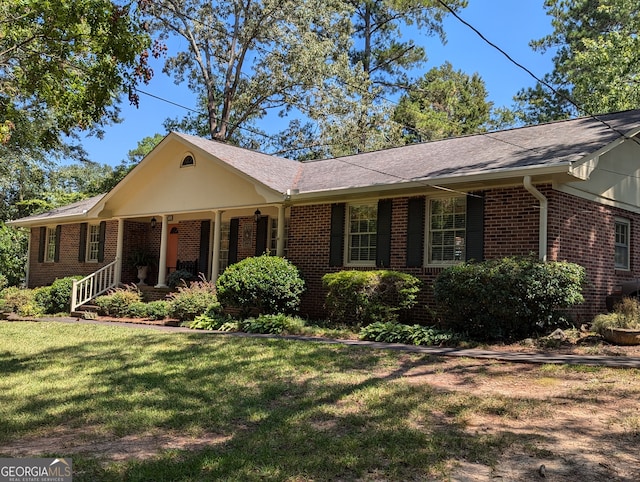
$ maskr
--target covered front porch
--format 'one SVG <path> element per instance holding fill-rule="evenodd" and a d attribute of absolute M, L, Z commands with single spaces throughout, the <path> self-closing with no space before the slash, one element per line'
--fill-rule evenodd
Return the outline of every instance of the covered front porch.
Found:
<path fill-rule="evenodd" d="M 76 283 L 72 305 L 73 310 L 103 292 L 124 284 L 143 284 L 159 288 L 169 288 L 167 281 L 171 273 L 181 268 L 187 269 L 196 275 L 214 281 L 227 266 L 247 257 L 268 253 L 280 256 L 285 256 L 287 246 L 288 206 L 284 203 L 277 205 L 259 205 L 234 209 L 184 213 L 159 213 L 143 217 L 117 218 L 115 260 Z M 150 263 L 145 277 L 141 279 L 135 262 L 136 255 L 145 252 L 154 262 Z"/>

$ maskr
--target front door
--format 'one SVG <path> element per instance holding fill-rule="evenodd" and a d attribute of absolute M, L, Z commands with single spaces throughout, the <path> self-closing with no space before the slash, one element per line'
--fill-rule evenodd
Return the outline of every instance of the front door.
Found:
<path fill-rule="evenodd" d="M 168 226 L 169 232 L 167 246 L 167 257 L 166 259 L 168 272 L 170 273 L 176 270 L 178 255 L 178 245 L 179 235 L 178 224 L 169 224 Z"/>

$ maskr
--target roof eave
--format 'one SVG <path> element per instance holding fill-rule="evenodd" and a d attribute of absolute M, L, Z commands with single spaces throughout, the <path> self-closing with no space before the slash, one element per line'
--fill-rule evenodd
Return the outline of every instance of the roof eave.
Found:
<path fill-rule="evenodd" d="M 427 189 L 439 189 L 445 186 L 461 186 L 462 191 L 471 191 L 480 189 L 484 185 L 488 186 L 501 184 L 497 181 L 519 184 L 524 176 L 532 176 L 535 182 L 542 182 L 555 180 L 564 182 L 584 180 L 571 170 L 571 162 L 564 161 L 550 166 L 546 166 L 523 168 L 512 168 L 498 169 L 494 171 L 469 172 L 448 176 L 428 177 L 392 183 L 303 192 L 293 195 L 291 199 L 292 203 L 328 200 L 340 198 L 351 198 L 375 194 L 380 195 L 400 195 L 404 192 L 410 194 Z M 470 186 L 469 190 L 463 187 Z"/>

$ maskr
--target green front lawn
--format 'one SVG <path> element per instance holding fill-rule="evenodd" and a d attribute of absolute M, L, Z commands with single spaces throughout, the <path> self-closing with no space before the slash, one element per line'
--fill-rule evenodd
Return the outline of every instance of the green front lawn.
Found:
<path fill-rule="evenodd" d="M 446 478 L 453 465 L 462 460 L 492 466 L 504 449 L 519 442 L 516 434 L 508 432 L 488 433 L 466 430 L 464 421 L 470 415 L 500 414 L 507 417 L 547 416 L 551 409 L 549 403 L 524 398 L 514 401 L 502 395 L 476 395 L 437 389 L 426 383 L 416 383 L 403 375 L 416 364 L 436 374 L 445 359 L 317 343 L 226 336 L 207 333 L 165 333 L 152 330 L 94 325 L 39 322 L 4 322 L 0 324 L 0 456 L 11 456 L 24 445 L 40 440 L 50 449 L 40 455 L 73 457 L 75 480 L 197 481 L 202 480 L 415 480 Z M 194 447 L 157 449 L 153 456 L 135 459 L 136 442 L 170 438 L 209 442 Z M 132 457 L 116 460 L 106 447 L 115 447 L 127 439 Z"/>

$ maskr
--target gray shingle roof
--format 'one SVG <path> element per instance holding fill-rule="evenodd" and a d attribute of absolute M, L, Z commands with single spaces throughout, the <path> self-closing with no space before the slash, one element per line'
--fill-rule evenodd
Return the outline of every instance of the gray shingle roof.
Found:
<path fill-rule="evenodd" d="M 44 225 L 51 221 L 52 223 L 68 217 L 74 217 L 82 215 L 98 204 L 105 194 L 101 194 L 93 197 L 76 202 L 65 206 L 59 207 L 47 212 L 30 216 L 16 220 L 22 223 L 34 224 L 36 223 Z"/>
<path fill-rule="evenodd" d="M 640 126 L 640 109 L 598 117 L 609 124 L 612 128 L 593 118 L 582 118 L 496 132 L 441 140 L 332 159 L 307 162 L 296 187 L 301 193 L 353 188 L 456 176 L 518 168 L 551 166 L 571 163 L 611 143 L 625 133 Z"/>

